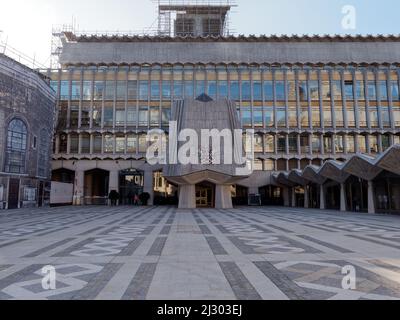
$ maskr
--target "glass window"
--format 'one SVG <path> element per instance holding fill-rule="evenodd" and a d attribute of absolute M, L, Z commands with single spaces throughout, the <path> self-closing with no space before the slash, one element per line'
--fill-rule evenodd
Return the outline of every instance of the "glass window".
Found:
<path fill-rule="evenodd" d="M 354 106 L 348 106 L 347 109 L 347 116 L 348 126 L 350 127 L 354 127 L 356 126 L 355 119 L 355 111 Z"/>
<path fill-rule="evenodd" d="M 104 153 L 114 153 L 114 136 L 112 135 L 108 135 L 108 134 L 104 136 Z"/>
<path fill-rule="evenodd" d="M 136 153 L 137 149 L 137 136 L 132 134 L 127 136 L 127 153 L 133 154 L 131 153 Z"/>
<path fill-rule="evenodd" d="M 382 118 L 382 122 L 384 127 L 391 127 L 390 119 L 390 115 L 389 111 L 388 106 L 382 106 L 381 109 Z"/>
<path fill-rule="evenodd" d="M 79 152 L 79 135 L 75 134 L 71 134 L 70 137 L 70 154 L 78 154 Z"/>
<path fill-rule="evenodd" d="M 317 81 L 309 81 L 310 92 L 310 96 L 312 101 L 319 101 L 319 82 Z"/>
<path fill-rule="evenodd" d="M 61 81 L 60 84 L 61 85 L 60 92 L 60 99 L 63 100 L 68 100 L 69 98 L 69 81 Z"/>
<path fill-rule="evenodd" d="M 265 138 L 265 142 L 264 144 L 265 148 L 265 152 L 268 153 L 275 153 L 275 136 L 271 135 L 266 135 Z"/>
<path fill-rule="evenodd" d="M 117 81 L 117 100 L 125 100 L 127 95 L 127 81 Z"/>
<path fill-rule="evenodd" d="M 366 142 L 366 137 L 362 135 L 359 135 L 358 138 L 358 151 L 361 153 L 367 153 Z"/>
<path fill-rule="evenodd" d="M 171 109 L 168 107 L 164 107 L 162 110 L 162 125 L 165 126 L 169 126 L 169 123 L 171 119 Z"/>
<path fill-rule="evenodd" d="M 59 137 L 59 153 L 62 153 L 66 154 L 67 152 L 68 142 L 68 138 L 66 134 L 60 134 Z"/>
<path fill-rule="evenodd" d="M 321 119 L 320 110 L 319 106 L 312 106 L 312 126 L 317 128 L 321 127 Z"/>
<path fill-rule="evenodd" d="M 309 135 L 304 134 L 300 136 L 300 141 L 301 153 L 304 154 L 305 154 L 310 152 L 310 148 Z"/>
<path fill-rule="evenodd" d="M 370 135 L 369 138 L 369 147 L 370 153 L 374 153 L 375 154 L 379 152 L 378 145 L 378 143 L 377 136 L 374 135 Z"/>
<path fill-rule="evenodd" d="M 300 115 L 301 125 L 303 128 L 308 127 L 309 127 L 309 113 L 308 106 L 302 106 L 301 108 Z"/>
<path fill-rule="evenodd" d="M 335 138 L 335 149 L 336 153 L 344 153 L 344 136 L 340 135 L 336 135 Z"/>
<path fill-rule="evenodd" d="M 148 107 L 146 106 L 141 106 L 139 109 L 139 126 L 146 127 L 148 126 Z"/>
<path fill-rule="evenodd" d="M 159 107 L 151 107 L 150 112 L 150 125 L 154 127 L 155 126 L 159 126 L 160 120 L 160 111 Z"/>
<path fill-rule="evenodd" d="M 323 137 L 324 145 L 324 152 L 327 154 L 329 154 L 333 152 L 332 145 L 332 136 L 325 136 Z"/>
<path fill-rule="evenodd" d="M 105 106 L 104 109 L 104 126 L 107 127 L 112 127 L 113 125 L 114 115 L 114 111 L 113 106 Z"/>
<path fill-rule="evenodd" d="M 392 81 L 391 84 L 392 96 L 392 100 L 395 101 L 399 101 L 400 96 L 399 92 L 399 88 L 398 81 Z"/>
<path fill-rule="evenodd" d="M 353 81 L 345 81 L 345 96 L 347 100 L 354 100 L 354 85 Z"/>
<path fill-rule="evenodd" d="M 93 127 L 99 127 L 101 126 L 102 110 L 102 106 L 100 105 L 95 105 L 93 106 L 92 119 L 92 123 Z"/>
<path fill-rule="evenodd" d="M 264 97 L 265 101 L 273 101 L 273 81 L 264 81 L 263 87 L 264 93 Z"/>
<path fill-rule="evenodd" d="M 128 99 L 131 100 L 136 100 L 137 98 L 137 81 L 133 80 L 129 80 L 128 83 Z"/>
<path fill-rule="evenodd" d="M 117 109 L 116 112 L 116 126 L 122 127 L 125 126 L 125 122 L 126 116 L 125 109 Z"/>
<path fill-rule="evenodd" d="M 136 126 L 137 124 L 137 110 L 136 106 L 128 106 L 127 109 L 127 126 Z"/>
<path fill-rule="evenodd" d="M 375 81 L 368 81 L 368 96 L 369 100 L 377 100 L 376 86 Z"/>
<path fill-rule="evenodd" d="M 201 95 L 202 94 L 206 92 L 205 87 L 205 81 L 203 80 L 196 80 L 196 97 Z"/>
<path fill-rule="evenodd" d="M 143 101 L 147 101 L 149 98 L 149 94 L 148 81 L 140 81 L 139 84 L 139 99 Z"/>
<path fill-rule="evenodd" d="M 81 85 L 80 81 L 72 81 L 71 84 L 71 99 L 74 100 L 80 100 L 81 96 Z"/>
<path fill-rule="evenodd" d="M 285 88 L 284 81 L 276 81 L 276 100 L 279 101 L 285 101 Z"/>
<path fill-rule="evenodd" d="M 370 118 L 371 127 L 379 127 L 378 114 L 378 108 L 374 106 L 370 106 L 369 110 L 369 114 Z"/>
<path fill-rule="evenodd" d="M 313 153 L 320 153 L 321 151 L 321 141 L 319 136 L 317 136 L 313 135 L 312 138 L 312 148 Z"/>
<path fill-rule="evenodd" d="M 99 154 L 102 153 L 102 135 L 98 134 L 96 135 L 94 135 L 93 142 L 93 151 L 95 154 Z"/>
<path fill-rule="evenodd" d="M 104 81 L 95 81 L 94 84 L 94 100 L 96 100 L 98 101 L 103 99 L 104 89 Z"/>
<path fill-rule="evenodd" d="M 322 96 L 323 100 L 331 100 L 331 96 L 330 81 L 322 81 Z"/>
<path fill-rule="evenodd" d="M 264 107 L 264 112 L 265 124 L 267 128 L 270 127 L 274 127 L 274 112 L 272 107 Z"/>
<path fill-rule="evenodd" d="M 278 107 L 277 110 L 277 123 L 278 127 L 286 127 L 286 108 L 284 107 Z"/>
<path fill-rule="evenodd" d="M 174 97 L 175 99 L 179 99 L 183 98 L 183 81 L 177 80 L 175 80 L 174 83 Z"/>
<path fill-rule="evenodd" d="M 58 93 L 58 88 L 59 82 L 57 81 L 52 80 L 51 82 L 50 80 L 50 87 L 55 91 L 53 92 Z"/>
<path fill-rule="evenodd" d="M 297 111 L 295 106 L 291 106 L 288 110 L 288 115 L 289 127 L 296 127 L 298 126 L 297 119 Z"/>
<path fill-rule="evenodd" d="M 84 154 L 89 154 L 90 152 L 90 135 L 88 134 L 82 134 L 81 137 L 81 153 Z"/>
<path fill-rule="evenodd" d="M 277 140 L 277 151 L 280 153 L 286 153 L 286 135 L 278 135 Z"/>
<path fill-rule="evenodd" d="M 263 127 L 263 113 L 261 108 L 254 108 L 253 110 L 254 126 L 257 127 Z"/>
<path fill-rule="evenodd" d="M 383 151 L 386 151 L 390 146 L 390 136 L 388 135 L 383 135 L 381 136 L 382 144 Z"/>
<path fill-rule="evenodd" d="M 147 151 L 147 146 L 146 135 L 141 135 L 139 138 L 139 152 L 142 153 L 146 153 Z"/>
<path fill-rule="evenodd" d="M 299 81 L 299 97 L 300 101 L 308 101 L 308 88 L 307 81 Z"/>
<path fill-rule="evenodd" d="M 250 81 L 242 81 L 242 100 L 251 100 L 251 88 Z"/>
<path fill-rule="evenodd" d="M 264 161 L 264 170 L 267 171 L 274 171 L 275 169 L 275 164 L 274 160 L 270 159 L 268 159 Z"/>
<path fill-rule="evenodd" d="M 81 127 L 89 127 L 90 123 L 90 106 L 88 105 L 84 105 L 82 106 L 81 115 Z"/>
<path fill-rule="evenodd" d="M 250 108 L 243 108 L 242 111 L 242 125 L 246 127 L 251 127 L 252 125 L 251 112 Z"/>
<path fill-rule="evenodd" d="M 393 114 L 394 120 L 393 118 L 396 127 L 399 127 L 400 125 L 400 107 L 396 106 L 398 107 L 393 107 Z"/>
<path fill-rule="evenodd" d="M 357 99 L 360 100 L 365 100 L 365 90 L 364 81 L 360 80 L 358 81 L 357 82 L 357 87 L 356 91 Z"/>
<path fill-rule="evenodd" d="M 219 81 L 218 83 L 219 97 L 222 98 L 227 98 L 228 96 L 228 85 L 227 81 Z"/>
<path fill-rule="evenodd" d="M 263 136 L 259 134 L 255 134 L 254 139 L 254 152 L 258 153 L 262 153 L 263 151 Z"/>
<path fill-rule="evenodd" d="M 208 81 L 207 84 L 207 91 L 208 95 L 214 99 L 216 98 L 217 94 L 217 82 L 215 81 Z"/>
<path fill-rule="evenodd" d="M 151 100 L 160 100 L 160 82 L 158 81 L 151 81 Z"/>
<path fill-rule="evenodd" d="M 262 99 L 262 89 L 261 82 L 259 81 L 254 81 L 253 84 L 253 100 L 256 101 L 261 101 Z"/>
<path fill-rule="evenodd" d="M 27 149 L 27 130 L 26 126 L 24 122 L 18 119 L 13 119 L 9 124 L 7 134 L 6 156 L 5 167 L 5 172 L 20 174 L 25 173 L 26 149 Z"/>
<path fill-rule="evenodd" d="M 79 106 L 75 105 L 72 105 L 70 109 L 70 127 L 72 128 L 76 128 L 78 127 L 79 117 Z"/>
<path fill-rule="evenodd" d="M 106 81 L 105 96 L 105 100 L 114 100 L 115 94 L 115 81 Z"/>
<path fill-rule="evenodd" d="M 263 161 L 259 159 L 255 159 L 257 160 L 254 160 L 254 165 L 253 170 L 256 171 L 263 171 Z"/>
<path fill-rule="evenodd" d="M 163 80 L 162 83 L 162 98 L 166 100 L 172 99 L 171 98 L 171 82 L 167 80 Z"/>
<path fill-rule="evenodd" d="M 360 105 L 359 108 L 359 121 L 360 127 L 367 127 L 367 114 L 365 105 Z"/>
<path fill-rule="evenodd" d="M 387 83 L 386 81 L 379 81 L 380 95 L 380 100 L 382 101 L 386 101 L 388 100 L 388 96 Z"/>
<path fill-rule="evenodd" d="M 355 137 L 353 136 L 348 136 L 346 137 L 347 151 L 349 153 L 353 153 L 357 152 L 355 150 Z"/>
<path fill-rule="evenodd" d="M 119 154 L 125 153 L 125 137 L 123 136 L 117 136 L 116 139 L 116 153 L 121 153 Z"/>
<path fill-rule="evenodd" d="M 333 94 L 335 101 L 339 101 L 342 100 L 342 94 L 341 85 L 341 81 L 339 80 L 333 80 L 332 82 L 332 86 Z"/>
<path fill-rule="evenodd" d="M 230 84 L 230 99 L 233 100 L 238 101 L 240 98 L 239 82 L 237 81 L 231 81 Z"/>
<path fill-rule="evenodd" d="M 87 101 L 90 100 L 91 100 L 92 92 L 92 82 L 90 81 L 83 81 L 83 90 L 82 99 Z"/>
<path fill-rule="evenodd" d="M 185 81 L 185 97 L 192 98 L 194 97 L 194 89 L 193 82 L 192 80 L 189 80 Z"/>
<path fill-rule="evenodd" d="M 297 135 L 289 135 L 289 152 L 292 153 L 296 153 L 298 152 Z"/>

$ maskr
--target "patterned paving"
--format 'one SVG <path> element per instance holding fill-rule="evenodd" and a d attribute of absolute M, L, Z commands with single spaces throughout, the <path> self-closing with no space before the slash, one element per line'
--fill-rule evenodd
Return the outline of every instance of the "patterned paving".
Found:
<path fill-rule="evenodd" d="M 206 209 L 180 210 L 170 207 L 117 207 L 69 207 L 48 209 L 9 211 L 0 213 L 0 299 L 105 299 L 128 300 L 161 299 L 247 300 L 270 299 L 341 299 L 360 300 L 400 299 L 400 217 L 284 208 L 240 208 L 226 211 Z M 56 289 L 43 290 L 42 282 L 44 275 L 41 268 L 48 265 L 56 267 Z M 356 272 L 355 289 L 343 289 L 343 268 L 349 266 Z"/>

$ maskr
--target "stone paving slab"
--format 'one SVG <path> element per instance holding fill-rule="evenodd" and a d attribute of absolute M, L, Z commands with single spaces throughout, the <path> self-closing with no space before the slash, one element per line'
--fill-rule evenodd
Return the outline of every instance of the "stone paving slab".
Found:
<path fill-rule="evenodd" d="M 225 211 L 210 209 L 179 210 L 171 207 L 65 207 L 57 208 L 25 209 L 0 213 L 0 299 L 22 299 L 91 300 L 97 299 L 128 300 L 200 299 L 205 300 L 288 300 L 315 300 L 332 299 L 361 300 L 400 299 L 400 216 L 360 214 L 276 207 L 244 207 Z M 46 290 L 42 285 L 45 275 L 42 271 L 45 266 L 55 267 L 56 289 Z M 354 268 L 356 288 L 350 291 L 343 288 L 344 269 Z"/>

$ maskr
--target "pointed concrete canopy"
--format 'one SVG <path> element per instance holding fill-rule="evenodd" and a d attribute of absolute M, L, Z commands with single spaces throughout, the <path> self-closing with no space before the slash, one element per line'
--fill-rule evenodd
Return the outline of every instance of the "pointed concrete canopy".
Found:
<path fill-rule="evenodd" d="M 357 154 L 350 159 L 343 167 L 343 171 L 365 180 L 370 181 L 377 177 L 383 170 L 375 165 L 376 159 L 372 157 L 365 155 L 361 154 Z"/>
<path fill-rule="evenodd" d="M 309 182 L 308 180 L 303 178 L 302 175 L 302 171 L 297 169 L 295 170 L 293 170 L 289 173 L 288 178 L 291 181 L 299 185 L 304 186 L 308 184 Z"/>
<path fill-rule="evenodd" d="M 383 153 L 377 160 L 376 165 L 381 168 L 394 173 L 400 175 L 400 145 L 394 145 Z"/>
<path fill-rule="evenodd" d="M 284 172 L 283 172 L 279 174 L 276 179 L 276 182 L 281 185 L 286 186 L 292 187 L 296 185 L 296 184 L 288 179 L 288 173 Z"/>
<path fill-rule="evenodd" d="M 334 160 L 331 160 L 324 163 L 319 172 L 319 174 L 323 176 L 339 183 L 343 183 L 347 180 L 350 175 L 350 174 L 343 171 L 344 163 L 339 162 Z"/>
<path fill-rule="evenodd" d="M 327 179 L 319 174 L 321 167 L 319 167 L 314 165 L 310 165 L 306 167 L 303 172 L 303 178 L 304 178 L 314 183 L 322 185 Z"/>

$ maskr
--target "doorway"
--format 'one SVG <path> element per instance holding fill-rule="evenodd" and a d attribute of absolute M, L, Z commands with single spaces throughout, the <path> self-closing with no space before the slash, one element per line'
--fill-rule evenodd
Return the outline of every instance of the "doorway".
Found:
<path fill-rule="evenodd" d="M 196 185 L 196 207 L 201 208 L 214 208 L 215 206 L 215 185 L 205 182 L 200 184 Z"/>
<path fill-rule="evenodd" d="M 18 207 L 19 197 L 19 193 L 20 183 L 19 179 L 10 179 L 9 181 L 9 185 L 8 204 L 8 209 L 17 209 Z"/>

